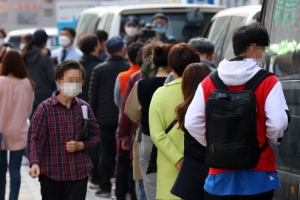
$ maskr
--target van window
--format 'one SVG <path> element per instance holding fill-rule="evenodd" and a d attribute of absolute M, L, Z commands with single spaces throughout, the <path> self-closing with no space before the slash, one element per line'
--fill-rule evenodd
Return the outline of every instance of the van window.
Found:
<path fill-rule="evenodd" d="M 243 22 L 247 19 L 243 17 L 236 17 L 236 16 L 231 18 L 230 25 L 229 25 L 225 40 L 224 41 L 222 56 L 221 60 L 222 59 L 223 60 L 224 58 L 228 60 L 234 58 L 235 56 L 233 51 L 232 42 L 232 38 L 233 34 L 237 27 L 239 27 L 245 24 L 245 22 Z"/>
<path fill-rule="evenodd" d="M 178 42 L 188 42 L 189 40 L 190 39 L 194 37 L 201 36 L 206 26 L 214 15 L 216 13 L 202 13 L 204 14 L 204 18 L 203 22 L 189 22 L 187 19 L 187 14 L 185 13 L 165 13 L 165 14 L 168 18 L 168 23 L 169 27 L 166 33 L 169 36 L 174 36 Z M 139 14 L 134 16 L 136 16 L 143 20 L 145 24 L 148 23 L 152 23 L 152 17 L 155 13 L 151 14 Z M 125 21 L 127 16 L 123 15 L 121 21 L 121 25 L 120 29 L 121 34 L 125 34 L 124 27 Z"/>
<path fill-rule="evenodd" d="M 96 30 L 97 26 L 98 22 L 99 24 L 100 17 L 97 16 L 99 15 L 93 14 L 86 14 L 80 17 L 76 26 L 76 30 L 79 37 L 80 36 L 87 33 L 92 33 Z"/>
<path fill-rule="evenodd" d="M 114 14 L 108 14 L 105 21 L 104 30 L 109 33 L 111 28 L 112 23 L 114 16 Z"/>
<path fill-rule="evenodd" d="M 216 56 L 214 60 L 214 64 L 218 65 L 219 63 L 222 59 L 222 48 L 227 31 L 229 23 L 230 23 L 231 17 L 220 17 L 215 20 L 212 25 L 211 30 L 209 34 L 208 38 L 213 44 L 214 42 L 215 48 Z"/>
<path fill-rule="evenodd" d="M 270 46 L 267 51 L 267 63 L 266 67 L 269 71 L 274 72 L 281 82 L 283 90 L 291 116 L 291 121 L 289 126 L 289 130 L 285 133 L 282 143 L 278 146 L 272 146 L 276 154 L 276 164 L 278 169 L 284 171 L 300 175 L 300 109 L 300 36 L 299 32 L 300 24 L 298 18 L 300 11 L 299 2 L 296 0 L 276 0 L 274 1 L 268 1 L 271 5 L 266 6 L 264 12 L 264 19 L 263 23 L 270 33 Z"/>

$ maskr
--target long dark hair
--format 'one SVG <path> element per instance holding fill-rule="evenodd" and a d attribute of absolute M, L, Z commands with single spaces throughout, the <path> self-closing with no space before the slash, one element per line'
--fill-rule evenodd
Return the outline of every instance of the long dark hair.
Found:
<path fill-rule="evenodd" d="M 184 102 L 177 106 L 175 110 L 176 110 L 176 113 L 179 124 L 179 129 L 184 130 L 184 125 L 185 115 L 189 106 L 192 101 L 198 86 L 211 71 L 210 70 L 205 64 L 201 63 L 192 63 L 187 66 L 183 73 L 181 86 L 184 99 Z"/>
<path fill-rule="evenodd" d="M 35 85 L 31 78 L 29 76 L 24 62 L 19 52 L 14 50 L 9 50 L 11 51 L 6 52 L 3 58 L 0 72 L 0 76 L 7 76 L 10 74 L 11 74 L 15 77 L 20 79 L 27 78 L 29 79 L 34 90 Z"/>

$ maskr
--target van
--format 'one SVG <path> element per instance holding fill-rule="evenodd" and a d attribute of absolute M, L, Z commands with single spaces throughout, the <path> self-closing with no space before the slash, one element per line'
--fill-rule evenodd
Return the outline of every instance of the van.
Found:
<path fill-rule="evenodd" d="M 96 30 L 105 30 L 109 35 L 111 37 L 118 35 L 124 35 L 125 31 L 124 28 L 126 17 L 130 15 L 134 15 L 138 17 L 143 25 L 144 24 L 151 23 L 152 16 L 157 13 L 164 13 L 168 17 L 169 23 L 169 27 L 166 33 L 168 35 L 174 36 L 178 42 L 187 42 L 190 38 L 201 35 L 207 24 L 216 13 L 223 9 L 225 7 L 206 4 L 153 4 L 151 5 L 141 5 L 121 6 L 99 7 L 88 9 L 82 12 L 76 26 L 76 30 L 79 34 L 83 30 L 89 30 L 87 32 L 93 32 Z M 81 22 L 87 15 L 91 15 L 94 14 L 94 18 L 90 20 L 92 23 L 85 24 Z M 97 12 L 99 16 L 96 16 Z M 87 26 L 84 29 L 83 26 Z"/>
<path fill-rule="evenodd" d="M 215 47 L 216 56 L 213 62 L 216 66 L 224 59 L 230 59 L 234 57 L 232 45 L 232 37 L 234 30 L 238 27 L 249 24 L 253 22 L 257 22 L 259 20 L 261 11 L 261 5 L 254 6 L 245 6 L 233 8 L 226 9 L 219 12 L 214 16 L 205 31 L 204 36 L 214 43 Z"/>
<path fill-rule="evenodd" d="M 8 32 L 6 37 L 4 41 L 6 43 L 13 47 L 15 49 L 19 50 L 20 42 L 21 44 L 21 37 L 26 34 L 32 34 L 39 28 L 28 28 L 26 29 L 20 29 Z M 49 37 L 47 41 L 46 48 L 53 50 L 57 48 L 58 48 L 58 29 L 55 27 L 46 27 L 44 28 L 43 28 L 48 35 Z"/>
<path fill-rule="evenodd" d="M 266 28 L 270 36 L 270 46 L 267 50 L 264 68 L 269 71 L 274 73 L 279 78 L 291 116 L 291 119 L 288 130 L 286 132 L 280 145 L 272 146 L 275 153 L 275 161 L 281 183 L 281 187 L 275 190 L 273 200 L 300 200 L 300 39 L 299 24 L 300 8 L 299 1 L 279 0 L 265 0 L 263 4 L 261 15 L 261 22 Z"/>

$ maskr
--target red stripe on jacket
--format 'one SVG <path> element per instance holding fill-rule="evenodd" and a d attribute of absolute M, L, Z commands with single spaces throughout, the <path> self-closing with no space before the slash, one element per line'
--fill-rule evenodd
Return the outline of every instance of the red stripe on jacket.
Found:
<path fill-rule="evenodd" d="M 277 76 L 269 76 L 261 82 L 261 84 L 255 89 L 254 93 L 256 97 L 257 115 L 257 136 L 260 148 L 268 138 L 266 136 L 267 132 L 266 121 L 267 120 L 264 109 L 266 100 L 270 92 L 275 85 L 278 81 Z M 272 149 L 269 144 L 266 149 L 262 153 L 259 161 L 257 165 L 253 170 L 273 172 L 276 172 L 275 161 L 275 156 Z M 205 101 L 206 102 L 211 92 L 217 89 L 209 76 L 201 83 L 203 89 Z M 231 171 L 229 170 L 219 169 L 215 168 L 210 168 L 209 174 L 212 175 Z M 228 86 L 228 90 L 235 91 L 243 90 L 246 84 L 239 86 Z"/>

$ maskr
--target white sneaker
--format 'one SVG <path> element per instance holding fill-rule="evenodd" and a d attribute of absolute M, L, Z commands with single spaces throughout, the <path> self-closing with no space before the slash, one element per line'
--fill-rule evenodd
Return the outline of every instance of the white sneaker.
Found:
<path fill-rule="evenodd" d="M 99 189 L 99 185 L 98 184 L 90 183 L 89 188 L 92 189 Z"/>

